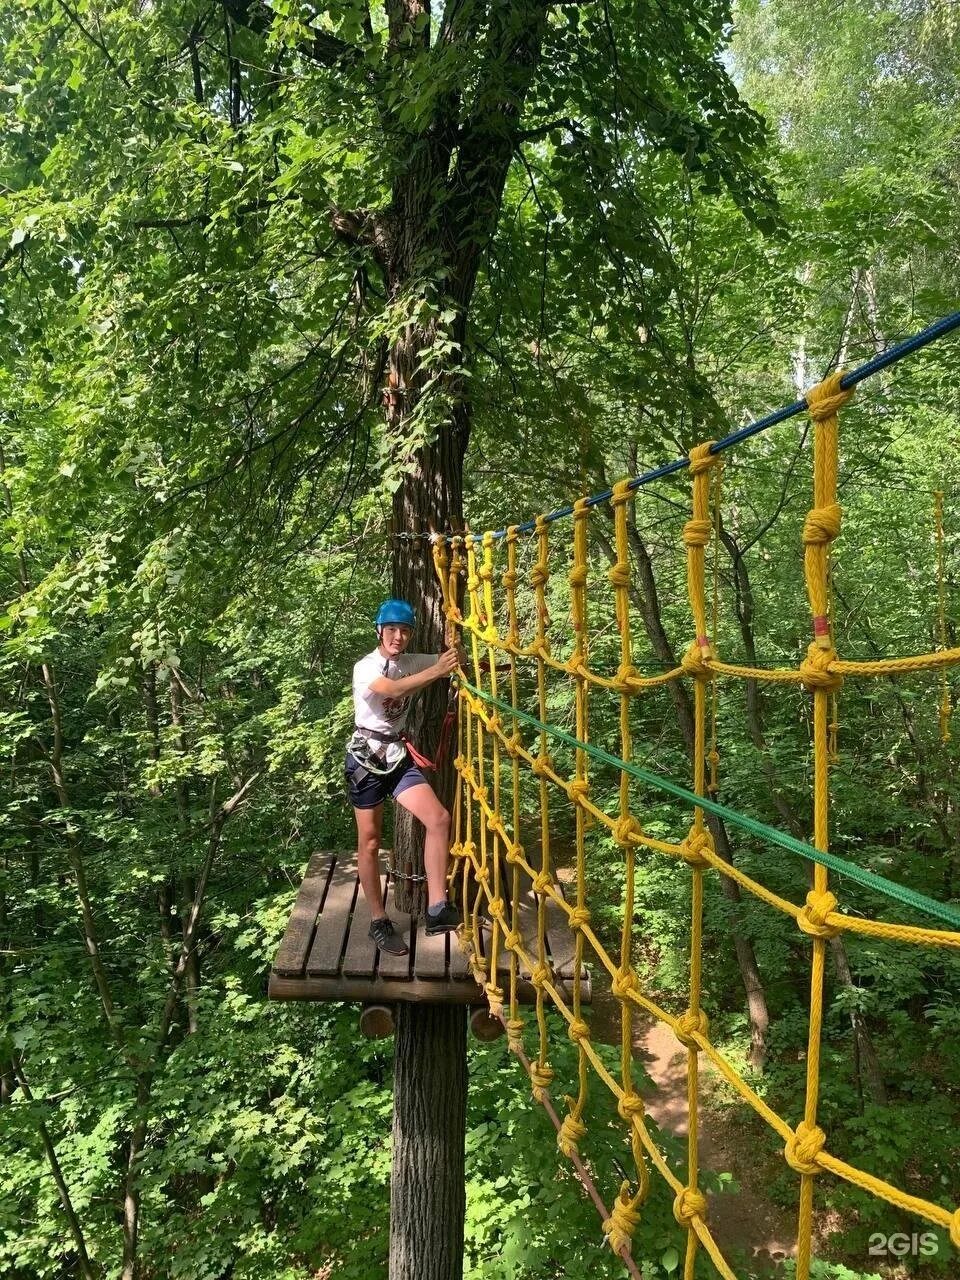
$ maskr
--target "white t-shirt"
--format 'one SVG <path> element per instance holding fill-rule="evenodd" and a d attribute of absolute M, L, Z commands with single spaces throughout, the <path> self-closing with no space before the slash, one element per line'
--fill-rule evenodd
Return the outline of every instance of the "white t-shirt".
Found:
<path fill-rule="evenodd" d="M 376 735 L 378 730 L 389 736 L 402 732 L 411 705 L 411 695 L 396 697 L 371 692 L 370 684 L 382 676 L 396 680 L 419 673 L 436 664 L 437 656 L 432 654 L 402 653 L 395 659 L 385 658 L 378 648 L 358 661 L 353 667 L 353 689 L 355 725 L 371 732 L 365 736 L 370 747 L 376 752 L 383 750 L 387 763 L 398 763 L 406 750 L 402 742 L 385 742 Z"/>

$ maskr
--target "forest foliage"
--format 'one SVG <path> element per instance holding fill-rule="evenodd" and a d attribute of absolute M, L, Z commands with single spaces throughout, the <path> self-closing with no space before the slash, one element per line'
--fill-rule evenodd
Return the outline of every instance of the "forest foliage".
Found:
<path fill-rule="evenodd" d="M 353 1009 L 267 1005 L 265 978 L 310 851 L 353 844 L 341 776 L 351 662 L 373 645 L 370 617 L 390 586 L 392 497 L 418 447 L 467 413 L 464 503 L 472 529 L 499 528 L 671 458 L 788 402 L 837 364 L 854 365 L 955 307 L 960 247 L 960 32 L 945 0 L 743 0 L 731 16 L 722 4 L 487 5 L 331 4 L 44 2 L 0 5 L 0 505 L 2 524 L 0 876 L 0 1273 L 14 1280 L 66 1277 L 367 1279 L 384 1274 L 389 1185 L 390 1046 L 360 1041 Z M 938 646 L 941 580 L 948 643 L 957 644 L 960 523 L 960 395 L 954 339 L 868 382 L 842 417 L 843 530 L 834 561 L 836 647 L 849 658 L 922 652 Z M 850 941 L 848 984 L 830 975 L 821 1119 L 838 1154 L 954 1209 L 960 1199 L 960 971 L 949 953 Z M 834 798 L 837 852 L 945 902 L 960 899 L 959 728 L 942 741 L 938 680 L 924 677 L 844 688 Z M 622 1274 L 503 1043 L 471 1048 L 465 1273 L 473 1280 Z M 726 656 L 793 665 L 807 640 L 800 531 L 810 492 L 809 436 L 794 421 L 737 448 L 723 469 L 719 647 Z M 769 1026 L 748 1017 L 726 899 L 708 895 L 705 1004 L 728 1052 L 753 1059 L 754 1087 L 786 1116 L 802 1113 L 807 951 L 758 905 L 737 917 L 761 976 Z M 760 693 L 751 705 L 731 686 L 718 702 L 722 801 L 805 837 L 810 827 L 808 706 L 801 692 Z M 690 640 L 681 536 L 689 498 L 674 478 L 646 491 L 636 509 L 637 634 L 654 621 L 675 652 Z M 933 1259 L 870 1260 L 867 1237 L 917 1225 L 850 1186 L 821 1179 L 822 1277 L 950 1275 L 957 1265 L 944 1236 Z M 636 932 L 652 985 L 679 1009 L 686 981 L 685 877 L 653 857 L 638 871 Z M 690 763 L 676 706 L 659 693 L 634 708 L 636 761 L 685 783 Z M 634 1251 L 647 1276 L 675 1274 L 678 1236 L 664 1189 L 653 1194 Z M 617 928 L 624 876 L 615 845 L 596 843 L 589 868 L 600 916 Z M 773 1201 L 792 1205 L 796 1186 L 769 1139 L 737 1113 Z M 601 1181 L 614 1188 L 627 1150 L 598 1099 L 589 1154 Z M 391 416 L 393 356 L 414 328 L 430 337 L 416 352 L 418 400 Z M 774 888 L 796 895 L 803 872 L 743 843 L 735 856 Z M 934 491 L 944 496 L 946 575 L 937 576 Z M 442 190 L 413 182 L 436 146 L 444 157 Z M 594 710 L 595 741 L 616 747 L 616 708 Z M 646 830 L 676 831 L 676 814 L 649 796 Z M 550 713 L 569 728 L 571 696 L 557 684 Z M 428 190 L 433 204 L 398 210 L 397 192 Z M 609 567 L 601 526 L 590 547 L 592 573 Z M 612 614 L 594 619 L 616 667 Z M 554 582 L 551 612 L 568 616 L 567 586 Z M 657 670 L 664 658 L 654 641 L 635 660 Z M 535 29 L 539 54 L 527 62 L 518 37 Z M 557 1077 L 572 1078 L 573 1054 L 558 1048 Z M 862 895 L 852 906 L 882 916 L 885 904 Z"/>

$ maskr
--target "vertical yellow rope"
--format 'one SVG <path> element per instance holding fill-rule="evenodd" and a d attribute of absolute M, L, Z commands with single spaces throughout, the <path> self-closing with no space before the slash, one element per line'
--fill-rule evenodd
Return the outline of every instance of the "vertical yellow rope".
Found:
<path fill-rule="evenodd" d="M 829 613 L 830 547 L 840 530 L 842 512 L 837 500 L 839 409 L 853 394 L 841 388 L 839 371 L 806 393 L 808 408 L 813 425 L 813 505 L 806 518 L 803 532 L 805 577 L 815 635 L 801 669 L 806 687 L 812 689 L 814 704 L 813 746 L 814 766 L 814 845 L 826 852 L 829 842 L 830 705 L 843 680 L 828 668 L 836 658 Z M 817 1124 L 825 958 L 828 939 L 837 931 L 825 924 L 825 915 L 837 905 L 828 888 L 827 868 L 814 864 L 814 885 L 798 918 L 798 926 L 813 938 L 804 1118 L 784 1149 L 787 1161 L 800 1175 L 796 1280 L 809 1280 L 812 1243 L 814 1177 L 819 1170 L 817 1159 L 826 1137 Z"/>
<path fill-rule="evenodd" d="M 639 1209 L 649 1193 L 650 1178 L 641 1138 L 641 1124 L 645 1109 L 642 1097 L 635 1089 L 632 1069 L 635 1006 L 629 994 L 639 988 L 632 964 L 632 942 L 634 907 L 636 839 L 641 833 L 640 824 L 630 811 L 629 774 L 620 769 L 618 815 L 615 837 L 623 855 L 625 884 L 618 973 L 612 988 L 620 1003 L 620 1069 L 622 1094 L 617 1110 L 630 1127 L 631 1150 L 637 1178 L 637 1189 L 632 1193 L 628 1180 L 623 1182 L 611 1216 L 603 1225 L 613 1249 L 630 1240 L 639 1220 Z M 632 762 L 632 737 L 630 723 L 630 682 L 638 673 L 633 665 L 629 594 L 630 576 L 628 522 L 628 506 L 635 498 L 623 479 L 614 486 L 613 497 L 616 560 L 607 573 L 614 590 L 615 610 L 620 646 L 620 659 L 617 674 L 620 698 L 620 755 L 622 760 Z"/>
<path fill-rule="evenodd" d="M 938 642 L 941 650 L 947 649 L 946 584 L 944 522 L 943 518 L 944 492 L 938 489 L 934 495 L 934 505 L 937 557 L 938 603 Z M 952 708 L 946 667 L 941 669 L 940 686 L 939 717 L 940 741 L 945 744 L 951 740 L 950 723 Z"/>
<path fill-rule="evenodd" d="M 512 843 L 507 856 L 511 866 L 511 886 L 510 929 L 505 942 L 510 951 L 510 1003 L 507 1024 L 508 1045 L 515 1052 L 522 1049 L 522 1034 L 524 1023 L 519 1014 L 518 989 L 519 963 L 515 948 L 520 943 L 520 868 L 518 856 Z M 506 534 L 507 556 L 507 567 L 502 579 L 507 601 L 508 630 L 505 643 L 509 646 L 511 708 L 515 713 L 518 705 L 518 676 L 515 649 L 520 643 L 516 604 L 517 570 L 517 545 L 518 535 L 516 526 L 511 526 Z M 512 814 L 514 842 L 520 841 L 520 757 L 517 749 L 520 744 L 519 721 L 514 714 L 510 744 L 512 771 Z"/>
<path fill-rule="evenodd" d="M 703 872 L 708 864 L 702 853 L 713 844 L 705 825 L 703 809 L 698 804 L 694 811 L 694 821 L 685 843 L 684 857 L 691 869 L 691 926 L 689 1007 L 679 1020 L 678 1036 L 687 1048 L 688 1160 L 687 1184 L 675 1198 L 674 1215 L 687 1232 L 684 1272 L 685 1280 L 692 1280 L 699 1242 L 694 1223 L 706 1219 L 706 1200 L 698 1185 L 699 1169 L 698 1159 L 699 1045 L 695 1035 L 706 1036 L 708 1021 L 701 1007 L 702 967 Z M 687 550 L 687 589 L 697 637 L 685 656 L 684 668 L 694 676 L 694 722 L 693 783 L 696 796 L 706 795 L 707 683 L 714 676 L 709 664 L 715 653 L 706 622 L 705 550 L 717 528 L 719 506 L 717 502 L 712 521 L 710 511 L 711 469 L 719 465 L 719 456 L 711 452 L 712 442 L 705 442 L 690 450 L 690 471 L 692 479 L 692 515 L 683 527 L 683 540 Z"/>
<path fill-rule="evenodd" d="M 714 517 L 713 544 L 713 589 L 711 631 L 712 637 L 716 640 L 719 624 L 719 571 L 721 536 L 721 495 L 722 461 L 718 461 L 714 469 L 713 502 Z M 711 716 L 710 745 L 707 757 L 710 771 L 708 790 L 712 798 L 716 799 L 719 792 L 719 767 L 720 759 L 718 747 L 718 684 L 715 679 L 711 684 Z"/>
<path fill-rule="evenodd" d="M 537 962 L 531 975 L 536 994 L 536 1015 L 539 1033 L 539 1045 L 537 1059 L 532 1068 L 533 1092 L 539 1100 L 552 1080 L 553 1072 L 548 1063 L 549 1040 L 544 1005 L 544 983 L 551 976 L 546 951 L 546 887 L 552 883 L 550 840 L 550 795 L 546 769 L 551 766 L 546 730 L 541 730 L 539 737 L 539 753 L 533 767 L 538 777 L 541 820 L 541 852 L 540 869 L 533 886 L 537 897 Z M 550 575 L 549 552 L 549 526 L 542 515 L 536 518 L 535 526 L 539 556 L 530 573 L 536 600 L 536 663 L 539 717 L 542 723 L 547 723 L 546 657 L 551 655 L 548 635 L 549 617 L 546 602 L 546 588 Z"/>
<path fill-rule="evenodd" d="M 575 805 L 576 883 L 576 907 L 569 920 L 574 932 L 573 1020 L 568 1027 L 568 1034 L 578 1048 L 578 1092 L 576 1100 L 566 1094 L 569 1114 L 565 1117 L 558 1135 L 558 1145 L 565 1155 L 570 1156 L 577 1152 L 577 1144 L 587 1132 L 581 1118 L 587 1100 L 588 1060 L 584 1045 L 590 1031 L 582 1016 L 582 971 L 584 945 L 583 926 L 589 923 L 590 914 L 586 907 L 585 810 L 578 801 L 589 794 L 586 751 L 579 747 L 575 750 L 575 777 L 568 792 Z M 576 734 L 579 741 L 586 742 L 589 734 L 587 666 L 588 656 L 587 627 L 587 522 L 590 510 L 581 498 L 573 508 L 573 563 L 569 574 L 573 635 L 573 648 L 566 666 L 574 681 Z"/>
<path fill-rule="evenodd" d="M 494 820 L 486 824 L 491 832 L 492 898 L 487 907 L 492 924 L 489 954 L 489 979 L 486 988 L 489 1007 L 495 1016 L 502 1016 L 504 993 L 498 982 L 498 963 L 504 907 L 501 882 L 501 818 L 500 737 L 496 731 L 500 724 L 499 716 L 495 710 L 490 717 L 489 726 L 492 745 L 492 783 Z M 478 573 L 483 586 L 486 615 L 486 636 L 490 681 L 490 692 L 495 699 L 499 697 L 497 674 L 497 654 L 493 643 L 497 638 L 493 592 L 494 565 L 492 532 L 488 531 L 483 536 L 483 563 Z"/>
<path fill-rule="evenodd" d="M 472 945 L 472 959 L 474 975 L 481 986 L 486 986 L 489 961 L 482 953 L 478 916 L 483 902 L 484 889 L 490 878 L 487 841 L 487 826 L 481 811 L 478 815 L 479 845 L 471 844 L 471 851 L 476 862 L 474 873 L 476 888 L 472 903 L 465 897 L 464 907 L 469 916 L 469 928 Z M 480 634 L 486 631 L 487 622 L 480 599 L 481 579 L 478 570 L 475 538 L 468 533 L 465 540 L 467 559 L 467 588 L 470 604 L 467 626 L 470 632 L 472 664 L 475 684 L 479 688 L 483 688 L 480 648 Z M 484 715 L 478 712 L 474 717 L 476 733 L 476 745 L 475 796 L 483 800 L 489 800 L 485 780 L 485 728 Z"/>

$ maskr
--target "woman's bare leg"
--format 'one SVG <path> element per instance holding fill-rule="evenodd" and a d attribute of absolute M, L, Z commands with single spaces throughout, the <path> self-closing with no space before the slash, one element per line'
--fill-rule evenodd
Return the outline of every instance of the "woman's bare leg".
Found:
<path fill-rule="evenodd" d="M 379 860 L 379 851 L 382 831 L 383 803 L 371 809 L 354 809 L 358 836 L 358 870 L 360 882 L 373 920 L 383 918 L 386 914 L 383 901 Z"/>
<path fill-rule="evenodd" d="M 450 816 L 428 783 L 421 783 L 406 789 L 395 797 L 396 802 L 413 814 L 425 826 L 424 861 L 428 887 L 428 905 L 433 905 L 446 899 L 446 880 L 449 858 Z"/>

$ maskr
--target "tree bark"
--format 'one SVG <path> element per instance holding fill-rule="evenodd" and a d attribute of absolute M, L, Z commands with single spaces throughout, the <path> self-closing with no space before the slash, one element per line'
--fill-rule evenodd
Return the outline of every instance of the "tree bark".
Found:
<path fill-rule="evenodd" d="M 389 1280 L 459 1280 L 462 1275 L 465 1202 L 464 1144 L 467 1083 L 466 1050 L 466 1011 L 463 1006 L 403 1002 L 397 1007 Z"/>

